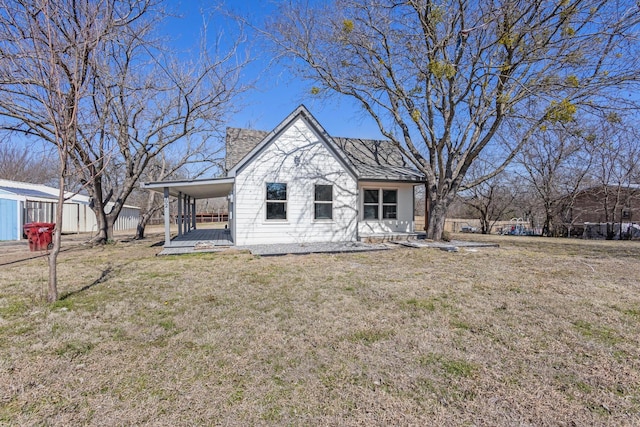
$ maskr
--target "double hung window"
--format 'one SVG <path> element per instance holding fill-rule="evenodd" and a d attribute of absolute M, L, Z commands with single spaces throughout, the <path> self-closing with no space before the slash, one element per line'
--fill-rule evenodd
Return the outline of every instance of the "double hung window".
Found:
<path fill-rule="evenodd" d="M 332 189 L 332 185 L 315 185 L 314 204 L 314 219 L 332 219 L 333 193 Z"/>
<path fill-rule="evenodd" d="M 266 219 L 271 220 L 273 219 L 278 220 L 287 220 L 287 183 L 266 183 Z"/>
<path fill-rule="evenodd" d="M 364 189 L 364 196 L 363 217 L 365 220 L 372 219 L 379 219 L 379 189 Z"/>
<path fill-rule="evenodd" d="M 397 190 L 382 190 L 382 219 L 397 219 Z"/>

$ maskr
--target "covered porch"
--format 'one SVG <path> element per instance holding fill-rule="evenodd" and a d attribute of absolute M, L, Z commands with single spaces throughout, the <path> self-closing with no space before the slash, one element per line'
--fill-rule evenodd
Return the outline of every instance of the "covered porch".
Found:
<path fill-rule="evenodd" d="M 226 197 L 232 192 L 235 178 L 213 178 L 211 179 L 165 181 L 142 183 L 141 188 L 162 193 L 164 200 L 164 214 L 165 248 L 184 248 L 195 247 L 202 243 L 212 246 L 232 246 L 233 242 L 229 229 L 196 229 L 196 201 L 202 199 Z M 177 199 L 177 211 L 176 221 L 178 228 L 177 236 L 172 240 L 170 229 L 171 223 L 170 208 L 170 196 Z"/>

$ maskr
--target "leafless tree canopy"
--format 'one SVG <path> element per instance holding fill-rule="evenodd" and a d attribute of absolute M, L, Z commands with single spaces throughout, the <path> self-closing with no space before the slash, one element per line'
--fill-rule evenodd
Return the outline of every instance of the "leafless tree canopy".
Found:
<path fill-rule="evenodd" d="M 215 155 L 207 149 L 207 139 L 218 129 L 234 95 L 240 91 L 239 72 L 245 61 L 236 57 L 237 47 L 242 38 L 223 46 L 203 40 L 203 49 L 197 58 L 180 57 L 166 49 L 157 35 L 164 16 L 161 0 L 0 0 L 0 129 L 16 137 L 23 135 L 40 139 L 57 148 L 58 182 L 60 193 L 56 223 L 61 223 L 65 185 L 83 186 L 93 199 L 93 208 L 98 220 L 98 240 L 104 242 L 112 238 L 113 226 L 123 206 L 150 161 L 174 144 L 181 144 L 180 158 L 212 160 Z M 53 252 L 49 259 L 49 301 L 57 299 L 56 262 L 61 234 L 57 228 Z"/>
<path fill-rule="evenodd" d="M 49 185 L 57 185 L 58 165 L 56 154 L 54 150 L 48 149 L 36 148 L 38 144 L 32 144 L 25 147 L 12 143 L 9 138 L 4 141 L 0 140 L 0 179 L 35 183 Z"/>
<path fill-rule="evenodd" d="M 57 149 L 59 195 L 56 212 L 56 223 L 61 224 L 66 180 L 73 175 L 68 168 L 71 156 L 77 146 L 81 120 L 81 110 L 86 102 L 94 69 L 95 53 L 106 40 L 114 40 L 116 30 L 136 19 L 142 11 L 138 9 L 140 2 L 95 2 L 87 0 L 70 1 L 32 0 L 1 0 L 0 5 L 0 117 L 0 127 L 11 134 L 32 136 L 47 142 Z M 55 230 L 53 250 L 49 257 L 49 283 L 47 300 L 54 301 L 57 297 L 57 257 L 60 247 L 60 226 Z"/>
<path fill-rule="evenodd" d="M 91 195 L 98 222 L 98 241 L 112 240 L 113 226 L 123 206 L 150 162 L 161 153 L 170 153 L 169 147 L 178 146 L 174 163 L 213 162 L 217 160 L 216 150 L 209 145 L 221 128 L 225 118 L 233 111 L 231 101 L 242 89 L 238 75 L 246 60 L 238 55 L 238 45 L 244 39 L 237 37 L 230 43 L 222 44 L 222 39 L 207 40 L 203 38 L 198 57 L 182 55 L 167 48 L 158 34 L 165 16 L 161 0 L 73 0 L 52 2 L 48 0 L 22 1 L 2 3 L 3 32 L 0 36 L 3 58 L 11 57 L 11 65 L 4 59 L 0 114 L 4 119 L 4 128 L 38 136 L 52 142 L 51 118 L 43 110 L 63 115 L 73 105 L 74 128 L 69 130 L 65 164 L 74 172 L 68 176 Z M 48 103 L 50 61 L 63 76 L 63 91 L 78 93 L 71 105 L 64 96 L 58 105 Z M 51 48 L 34 56 L 27 52 L 32 40 Z M 33 93 L 45 93 L 44 97 L 35 105 L 32 101 Z"/>
<path fill-rule="evenodd" d="M 545 122 L 567 122 L 603 108 L 631 108 L 636 100 L 627 95 L 638 85 L 638 5 L 631 1 L 585 0 L 546 1 L 498 1 L 494 0 L 442 2 L 427 0 L 394 1 L 390 0 L 335 0 L 329 4 L 310 7 L 299 2 L 286 4 L 267 31 L 280 53 L 298 75 L 313 82 L 312 93 L 318 95 L 336 93 L 354 98 L 376 122 L 383 135 L 404 149 L 405 153 L 427 177 L 431 207 L 431 217 L 428 233 L 435 238 L 440 237 L 447 208 L 459 188 L 475 185 L 501 171 L 517 152 Z M 501 161 L 485 176 L 463 183 L 470 165 L 486 151 L 497 150 L 494 144 L 496 134 L 507 134 L 515 128 L 518 139 L 512 140 L 509 149 L 503 149 Z"/>

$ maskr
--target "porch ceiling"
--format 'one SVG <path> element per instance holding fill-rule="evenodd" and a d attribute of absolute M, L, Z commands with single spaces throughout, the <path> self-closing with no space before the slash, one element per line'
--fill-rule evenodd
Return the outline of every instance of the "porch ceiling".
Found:
<path fill-rule="evenodd" d="M 162 194 L 166 186 L 169 190 L 169 194 L 174 197 L 178 197 L 180 193 L 196 199 L 203 199 L 221 197 L 226 197 L 233 189 L 234 178 L 214 178 L 210 179 L 186 180 L 170 181 L 148 182 L 141 185 L 142 188 L 158 192 Z"/>

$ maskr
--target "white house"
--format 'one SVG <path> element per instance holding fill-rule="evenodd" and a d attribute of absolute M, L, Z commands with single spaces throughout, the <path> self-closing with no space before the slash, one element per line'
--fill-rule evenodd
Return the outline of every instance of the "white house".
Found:
<path fill-rule="evenodd" d="M 193 213 L 195 198 L 229 196 L 229 227 L 232 241 L 237 245 L 272 243 L 333 242 L 355 241 L 373 235 L 414 232 L 414 186 L 424 182 L 423 176 L 407 164 L 398 149 L 387 141 L 380 141 L 330 137 L 304 106 L 300 106 L 271 132 L 231 128 L 227 129 L 226 177 L 219 179 L 146 183 L 142 187 L 165 193 L 165 209 L 171 194 L 183 202 L 178 205 L 186 212 Z M 171 245 L 167 237 L 165 244 Z"/>
<path fill-rule="evenodd" d="M 32 222 L 43 222 L 54 223 L 59 190 L 54 188 L 43 185 L 0 179 L 0 240 L 18 240 L 22 238 L 24 224 Z M 63 233 L 93 232 L 97 230 L 97 221 L 94 213 L 90 206 L 90 198 L 85 195 L 67 192 L 65 196 L 68 200 L 64 203 L 63 212 L 63 223 L 61 229 Z M 114 230 L 128 230 L 135 229 L 138 222 L 140 209 L 126 204 L 114 225 Z"/>

